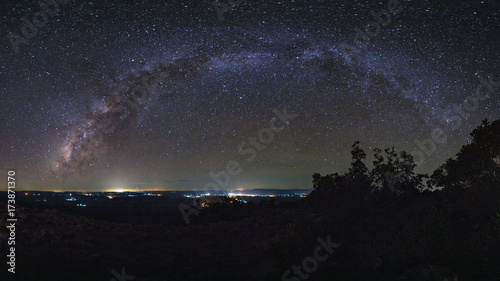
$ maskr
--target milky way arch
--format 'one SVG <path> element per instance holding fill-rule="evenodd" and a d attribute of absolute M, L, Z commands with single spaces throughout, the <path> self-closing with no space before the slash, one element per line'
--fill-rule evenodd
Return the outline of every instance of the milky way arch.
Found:
<path fill-rule="evenodd" d="M 337 48 L 308 43 L 301 40 L 297 40 L 291 43 L 263 43 L 251 44 L 251 48 L 246 49 L 225 47 L 223 52 L 213 48 L 201 47 L 182 57 L 173 60 L 167 63 L 159 63 L 149 69 L 143 69 L 121 81 L 121 85 L 110 94 L 105 95 L 100 106 L 86 113 L 78 124 L 69 132 L 57 158 L 54 162 L 52 172 L 59 180 L 63 180 L 82 171 L 85 166 L 91 165 L 113 136 L 116 129 L 129 123 L 136 118 L 145 102 L 150 98 L 156 98 L 161 95 L 167 95 L 170 84 L 187 82 L 199 74 L 227 64 L 278 64 L 285 67 L 299 63 L 308 67 L 316 68 L 325 73 L 340 72 L 352 74 L 356 78 L 359 74 L 368 78 L 367 87 L 379 87 L 392 88 L 406 93 L 402 97 L 415 100 L 416 93 L 408 95 L 407 86 L 403 86 L 401 81 L 408 80 L 407 76 L 396 73 L 388 67 L 379 65 L 375 67 L 368 57 L 357 56 L 353 59 L 347 57 Z M 342 81 L 348 83 L 355 83 L 353 81 Z"/>

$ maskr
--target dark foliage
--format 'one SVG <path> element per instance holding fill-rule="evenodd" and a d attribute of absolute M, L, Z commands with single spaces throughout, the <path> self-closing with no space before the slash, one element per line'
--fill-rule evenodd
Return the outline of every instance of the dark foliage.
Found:
<path fill-rule="evenodd" d="M 473 187 L 481 183 L 490 183 L 500 185 L 500 119 L 491 123 L 484 119 L 482 124 L 471 133 L 472 141 L 466 145 L 457 153 L 455 158 L 448 159 L 444 164 L 431 175 L 430 186 L 436 186 L 456 188 L 457 187 L 466 188 Z"/>

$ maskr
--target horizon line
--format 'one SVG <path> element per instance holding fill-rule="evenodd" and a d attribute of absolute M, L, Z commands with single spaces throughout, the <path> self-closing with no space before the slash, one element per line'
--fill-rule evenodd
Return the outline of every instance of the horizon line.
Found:
<path fill-rule="evenodd" d="M 20 190 L 16 192 L 51 192 L 55 193 L 70 192 L 79 192 L 83 193 L 102 192 L 114 193 L 135 192 L 159 192 L 180 191 L 186 192 L 193 191 L 191 192 L 204 191 L 206 190 L 202 189 L 190 189 L 186 190 L 182 189 L 145 189 L 141 190 L 135 189 L 115 189 L 111 190 Z M 314 188 L 292 188 L 288 189 L 284 188 L 264 188 L 242 189 L 227 189 L 216 191 L 218 192 L 239 191 L 262 190 L 309 190 Z M 6 192 L 9 190 L 2 190 L 1 192 Z M 211 193 L 213 192 L 208 192 Z"/>

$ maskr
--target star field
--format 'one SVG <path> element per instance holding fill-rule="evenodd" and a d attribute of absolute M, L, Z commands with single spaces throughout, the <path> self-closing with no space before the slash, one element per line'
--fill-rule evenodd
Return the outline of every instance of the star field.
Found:
<path fill-rule="evenodd" d="M 415 153 L 420 172 L 430 172 L 458 151 L 467 141 L 468 133 L 485 118 L 492 120 L 499 118 L 500 57 L 498 53 L 500 42 L 500 4 L 496 1 L 247 1 L 224 13 L 224 20 L 220 19 L 211 1 L 69 2 L 58 5 L 58 9 L 27 43 L 12 44 L 8 34 L 22 35 L 23 17 L 33 22 L 33 15 L 43 8 L 31 1 L 9 1 L 1 6 L 0 78 L 1 92 L 0 168 L 17 170 L 21 188 L 48 190 L 173 189 L 200 189 L 210 180 L 209 173 L 224 170 L 228 161 L 237 161 L 243 171 L 231 179 L 230 188 L 309 188 L 313 172 L 327 173 L 344 171 L 349 165 L 351 144 L 358 139 L 369 156 L 372 149 L 390 147 Z M 251 161 L 237 148 L 265 128 L 276 115 L 273 109 L 296 115 L 260 149 Z M 376 35 L 355 41 L 357 30 L 364 31 L 368 23 L 376 21 L 374 15 L 396 4 L 399 12 L 390 14 Z M 431 138 L 437 128 L 447 137 L 428 154 L 417 144 Z M 471 102 L 470 97 L 481 84 L 480 77 L 496 90 L 486 98 Z M 356 52 L 347 53 L 345 44 L 357 47 Z"/>

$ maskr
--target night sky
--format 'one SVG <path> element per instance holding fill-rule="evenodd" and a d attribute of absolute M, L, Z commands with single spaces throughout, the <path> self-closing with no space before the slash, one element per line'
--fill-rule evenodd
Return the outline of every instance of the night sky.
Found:
<path fill-rule="evenodd" d="M 18 189 L 35 190 L 106 190 L 199 189 L 216 181 L 208 174 L 231 170 L 230 183 L 222 189 L 281 188 L 310 188 L 313 173 L 343 172 L 350 164 L 351 144 L 358 139 L 369 156 L 373 148 L 393 147 L 413 153 L 420 172 L 431 172 L 466 144 L 470 131 L 484 119 L 494 120 L 500 118 L 500 55 L 500 2 L 496 0 L 472 1 L 363 1 L 247 0 L 226 11 L 216 11 L 213 1 L 45 1 L 43 6 L 35 1 L 2 1 L 0 17 L 0 86 L 1 91 L 0 168 L 6 178 L 7 170 L 16 170 Z"/>

